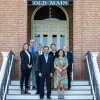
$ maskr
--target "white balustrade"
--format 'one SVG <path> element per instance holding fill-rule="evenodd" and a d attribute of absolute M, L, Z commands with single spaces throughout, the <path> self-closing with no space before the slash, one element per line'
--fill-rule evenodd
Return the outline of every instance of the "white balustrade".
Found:
<path fill-rule="evenodd" d="M 3 57 L 3 61 L 0 72 L 0 86 L 1 84 L 3 79 L 5 71 L 7 61 L 8 55 L 9 52 L 1 52 Z M 0 87 L 1 89 L 1 86 Z"/>
<path fill-rule="evenodd" d="M 99 54 L 99 52 L 91 52 L 92 56 L 93 65 L 93 69 L 94 69 L 97 82 L 99 90 L 100 93 L 100 73 L 97 61 L 97 58 Z"/>

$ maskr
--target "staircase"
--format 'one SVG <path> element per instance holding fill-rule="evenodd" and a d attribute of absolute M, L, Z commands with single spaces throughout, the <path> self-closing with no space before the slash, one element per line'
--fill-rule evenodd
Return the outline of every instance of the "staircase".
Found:
<path fill-rule="evenodd" d="M 65 93 L 64 99 L 65 98 L 67 100 L 93 100 L 93 97 L 91 93 L 91 88 L 88 81 L 72 81 L 71 85 L 71 89 L 70 90 L 66 90 Z M 36 90 L 29 89 L 31 90 L 28 91 L 32 94 L 30 95 L 24 95 L 20 94 L 20 85 L 19 87 L 20 81 L 16 80 L 12 80 L 14 81 L 11 81 L 11 85 L 9 86 L 8 93 L 6 97 L 6 100 L 37 100 L 41 99 L 38 97 L 40 96 L 35 94 L 36 92 Z M 55 99 L 56 100 L 58 99 L 57 92 L 58 91 L 52 90 L 51 95 L 51 99 Z M 46 99 L 46 96 L 43 98 Z M 46 91 L 45 89 L 45 93 L 46 95 Z"/>

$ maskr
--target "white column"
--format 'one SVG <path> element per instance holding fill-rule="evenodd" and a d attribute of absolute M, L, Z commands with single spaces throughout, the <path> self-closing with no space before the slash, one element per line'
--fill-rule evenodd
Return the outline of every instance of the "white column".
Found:
<path fill-rule="evenodd" d="M 6 67 L 6 66 L 8 55 L 9 52 L 1 52 L 3 57 L 3 61 L 0 72 L 0 86 L 1 84 L 3 79 Z M 0 87 L 1 89 L 1 86 Z"/>
<path fill-rule="evenodd" d="M 99 52 L 91 52 L 92 56 L 93 63 L 93 67 L 94 69 L 97 82 L 99 89 L 99 93 L 100 91 L 100 73 L 97 61 L 97 59 Z"/>

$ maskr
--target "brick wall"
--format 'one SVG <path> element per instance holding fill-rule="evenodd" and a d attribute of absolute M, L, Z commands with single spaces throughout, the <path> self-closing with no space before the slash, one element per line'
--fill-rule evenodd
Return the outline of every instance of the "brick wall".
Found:
<path fill-rule="evenodd" d="M 27 2 L 24 0 L 20 0 L 20 3 L 19 0 L 0 0 L 0 52 L 4 51 L 2 52 L 4 52 L 8 51 L 13 50 L 16 55 L 18 59 L 18 63 L 16 67 L 16 77 L 17 79 L 20 75 L 20 73 L 17 73 L 20 71 L 19 62 L 20 62 L 19 59 L 19 52 L 21 51 L 23 43 L 27 41 Z M 0 66 L 2 62 L 1 55 L 0 53 L 0 55 Z"/>
<path fill-rule="evenodd" d="M 100 11 L 100 0 L 74 0 L 74 6 L 73 8 L 67 7 L 65 7 L 69 15 L 70 19 L 69 23 L 70 23 L 70 46 L 70 50 L 74 49 L 73 50 L 74 56 L 74 78 L 77 79 L 84 79 L 84 72 L 85 74 L 84 67 L 84 62 L 83 64 L 84 55 L 85 55 L 87 51 L 96 51 L 100 52 Z M 27 41 L 29 42 L 30 38 L 31 38 L 30 33 L 31 28 L 30 23 L 31 15 L 35 7 L 30 8 L 29 6 L 28 11 L 28 20 L 27 19 L 27 2 L 24 0 L 0 0 L 0 52 L 5 51 L 13 50 L 16 55 L 18 59 L 18 63 L 16 67 L 16 78 L 17 80 L 20 76 L 20 68 L 19 64 L 20 64 L 19 52 L 21 51 L 22 45 L 23 43 Z M 98 58 L 99 68 L 100 66 L 100 54 Z M 1 66 L 2 58 L 1 53 L 0 55 L 0 64 Z M 28 22 L 28 24 L 27 25 L 27 20 Z M 74 27 L 74 31 L 73 29 Z M 27 27 L 28 26 L 28 29 Z"/>
<path fill-rule="evenodd" d="M 73 23 L 74 21 L 73 27 L 74 25 L 73 38 L 73 42 L 74 46 L 73 44 L 74 58 L 74 67 L 75 79 L 84 79 L 84 74 L 85 74 L 84 70 L 84 66 L 83 62 L 84 56 L 85 55 L 87 51 L 96 51 L 100 52 L 100 0 L 74 0 L 74 17 L 73 15 L 74 20 Z M 99 65 L 100 67 L 100 57 L 98 57 Z"/>

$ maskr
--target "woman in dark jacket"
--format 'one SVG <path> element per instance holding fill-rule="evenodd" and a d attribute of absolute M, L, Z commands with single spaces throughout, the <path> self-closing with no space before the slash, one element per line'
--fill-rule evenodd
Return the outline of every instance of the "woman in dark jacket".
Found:
<path fill-rule="evenodd" d="M 30 52 L 28 50 L 28 45 L 29 44 L 25 43 L 24 42 L 23 49 L 20 53 L 21 61 L 21 78 L 20 82 L 21 94 L 30 94 L 28 91 L 28 82 L 31 71 L 32 67 L 32 56 Z M 25 91 L 23 88 L 23 84 L 25 78 Z"/>

